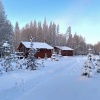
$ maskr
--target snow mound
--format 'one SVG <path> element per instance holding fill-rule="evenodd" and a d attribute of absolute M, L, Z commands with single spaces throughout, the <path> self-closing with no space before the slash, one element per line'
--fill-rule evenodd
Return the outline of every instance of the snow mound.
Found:
<path fill-rule="evenodd" d="M 79 80 L 84 81 L 82 80 L 86 80 L 90 77 L 85 76 L 81 76 L 80 78 L 79 76 Z"/>

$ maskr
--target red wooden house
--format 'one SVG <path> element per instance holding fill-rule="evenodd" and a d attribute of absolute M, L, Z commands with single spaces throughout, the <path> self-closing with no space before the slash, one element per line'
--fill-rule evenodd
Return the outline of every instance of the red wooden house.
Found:
<path fill-rule="evenodd" d="M 36 58 L 41 57 L 39 58 L 44 58 L 45 56 L 50 57 L 51 57 L 52 53 L 52 51 L 54 48 L 46 43 L 38 42 L 33 42 L 33 47 L 34 49 L 38 49 L 38 51 L 35 55 Z M 27 57 L 29 52 L 30 46 L 30 42 L 21 42 L 18 48 L 19 52 L 24 52 L 25 57 Z"/>
<path fill-rule="evenodd" d="M 60 50 L 62 56 L 73 56 L 73 52 L 74 50 L 73 49 L 66 46 L 55 46 L 54 48 L 57 53 L 58 55 Z"/>

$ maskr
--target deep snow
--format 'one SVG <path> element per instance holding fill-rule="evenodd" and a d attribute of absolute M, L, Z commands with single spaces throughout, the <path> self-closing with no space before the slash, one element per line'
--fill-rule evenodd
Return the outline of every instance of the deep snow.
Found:
<path fill-rule="evenodd" d="M 99 98 L 100 96 L 100 91 L 99 87 L 100 83 L 100 75 L 98 72 L 97 74 L 95 70 L 94 69 L 92 73 L 91 71 L 91 76 L 92 77 L 88 78 L 84 76 L 81 76 L 81 71 L 83 64 L 87 58 L 86 56 L 78 56 L 76 57 L 63 57 L 59 58 L 59 61 L 44 60 L 44 63 L 45 67 L 39 67 L 38 70 L 33 71 L 25 70 L 26 69 L 20 70 L 22 69 L 18 70 L 12 71 L 5 73 L 2 75 L 0 75 L 0 100 L 100 100 Z"/>

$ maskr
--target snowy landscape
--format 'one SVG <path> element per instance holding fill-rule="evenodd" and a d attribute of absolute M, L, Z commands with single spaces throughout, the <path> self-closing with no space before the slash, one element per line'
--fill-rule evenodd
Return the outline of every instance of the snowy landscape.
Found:
<path fill-rule="evenodd" d="M 83 64 L 87 60 L 87 56 L 79 56 L 67 57 L 68 56 L 59 58 L 59 61 L 51 61 L 51 59 L 46 59 L 48 60 L 43 59 L 45 67 L 38 67 L 38 69 L 33 71 L 28 70 L 23 68 L 24 69 L 16 69 L 13 71 L 6 72 L 0 75 L 0 100 L 41 100 L 82 100 L 99 100 L 100 94 L 99 84 L 100 82 L 100 74 L 96 72 L 96 68 L 92 70 L 89 78 L 86 76 L 81 76 Z M 37 61 L 41 63 L 42 60 L 39 60 Z M 98 59 L 98 56 L 95 57 Z M 20 62 L 23 62 L 21 59 Z M 94 63 L 95 65 L 95 60 Z"/>
<path fill-rule="evenodd" d="M 0 0 L 0 100 L 100 100 L 100 88 L 99 90 L 100 82 L 100 27 L 100 11 L 99 13 L 100 5 L 100 0 L 41 0 Z"/>

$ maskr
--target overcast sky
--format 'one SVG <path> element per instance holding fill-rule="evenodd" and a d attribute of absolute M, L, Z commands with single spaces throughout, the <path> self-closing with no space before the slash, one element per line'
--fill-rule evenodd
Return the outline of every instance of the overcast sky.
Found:
<path fill-rule="evenodd" d="M 94 44 L 100 41 L 100 0 L 2 0 L 5 10 L 9 20 L 11 21 L 14 26 L 15 24 L 15 22 L 18 21 L 20 27 L 24 26 L 26 23 L 30 23 L 31 19 L 33 22 L 34 20 L 43 22 L 45 16 L 49 25 L 50 21 L 53 21 L 60 26 L 60 31 L 61 33 L 65 33 L 68 26 L 71 26 L 72 28 L 72 34 L 76 33 L 75 32 L 79 35 L 81 35 L 84 37 L 85 37 L 87 43 L 91 43 Z"/>

